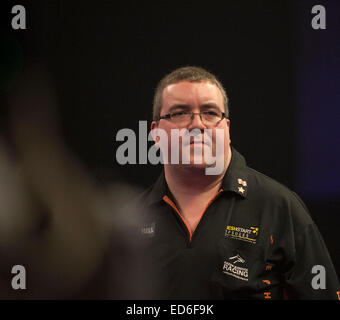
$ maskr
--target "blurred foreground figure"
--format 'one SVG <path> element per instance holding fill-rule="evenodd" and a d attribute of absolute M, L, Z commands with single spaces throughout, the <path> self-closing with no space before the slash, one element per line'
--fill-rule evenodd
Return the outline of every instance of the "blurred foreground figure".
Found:
<path fill-rule="evenodd" d="M 99 298 L 117 298 L 138 297 L 141 287 L 138 281 L 131 278 L 131 283 L 120 283 L 121 272 L 128 272 L 129 261 L 135 258 L 133 251 L 133 238 L 125 236 L 134 223 L 134 210 L 122 210 L 126 199 L 133 197 L 134 191 L 128 186 L 116 184 L 104 187 L 99 185 L 67 149 L 58 132 L 56 118 L 56 99 L 44 73 L 36 69 L 32 69 L 16 85 L 7 96 L 7 102 L 9 106 L 9 118 L 8 123 L 10 139 L 0 135 L 0 299 Z M 11 272 L 13 265 L 23 265 L 26 271 L 26 290 L 14 290 L 11 281 L 14 276 Z"/>

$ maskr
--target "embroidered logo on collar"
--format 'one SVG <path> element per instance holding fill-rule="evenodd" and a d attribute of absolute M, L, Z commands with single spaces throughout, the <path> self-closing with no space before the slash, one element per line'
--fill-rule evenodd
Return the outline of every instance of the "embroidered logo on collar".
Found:
<path fill-rule="evenodd" d="M 238 184 L 243 185 L 241 186 L 247 187 L 247 182 L 243 180 L 240 178 L 238 178 L 237 182 L 238 180 Z"/>
<path fill-rule="evenodd" d="M 238 191 L 243 194 L 245 190 L 245 189 L 242 188 L 244 187 L 238 187 Z"/>
<path fill-rule="evenodd" d="M 232 226 L 228 225 L 226 228 L 225 232 L 225 236 L 228 237 L 239 240 L 254 243 L 256 243 L 257 237 L 259 232 L 259 228 L 257 227 L 253 227 L 247 228 Z"/>
<path fill-rule="evenodd" d="M 237 189 L 239 193 L 239 194 L 244 195 L 246 194 L 247 188 L 247 182 L 244 180 L 240 178 L 238 178 L 237 181 L 238 184 Z"/>

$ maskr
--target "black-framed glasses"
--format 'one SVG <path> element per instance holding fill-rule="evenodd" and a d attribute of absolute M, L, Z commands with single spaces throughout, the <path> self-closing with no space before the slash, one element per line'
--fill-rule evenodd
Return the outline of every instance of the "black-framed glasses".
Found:
<path fill-rule="evenodd" d="M 224 118 L 225 118 L 225 113 L 217 110 L 212 110 L 208 111 L 204 111 L 197 113 L 185 111 L 179 111 L 167 114 L 159 117 L 159 119 L 169 119 L 175 123 L 182 125 L 187 125 L 192 121 L 195 114 L 201 115 L 200 116 L 200 118 L 203 124 L 208 125 L 208 126 L 215 125 L 219 122 Z"/>

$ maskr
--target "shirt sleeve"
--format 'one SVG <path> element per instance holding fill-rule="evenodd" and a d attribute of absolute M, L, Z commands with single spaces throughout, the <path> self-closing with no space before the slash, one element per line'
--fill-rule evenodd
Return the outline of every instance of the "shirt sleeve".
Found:
<path fill-rule="evenodd" d="M 340 300 L 340 288 L 338 278 L 334 267 L 323 239 L 315 223 L 310 219 L 307 224 L 301 224 L 301 220 L 306 221 L 306 218 L 300 219 L 298 217 L 309 215 L 307 209 L 301 200 L 295 194 L 297 202 L 291 207 L 293 211 L 300 211 L 292 213 L 297 217 L 294 222 L 294 236 L 291 238 L 294 239 L 292 259 L 289 267 L 284 274 L 285 286 L 284 291 L 288 299 L 311 300 Z"/>

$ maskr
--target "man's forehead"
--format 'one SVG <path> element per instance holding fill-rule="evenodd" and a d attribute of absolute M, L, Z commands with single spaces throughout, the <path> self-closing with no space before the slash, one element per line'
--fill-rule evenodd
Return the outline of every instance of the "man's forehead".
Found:
<path fill-rule="evenodd" d="M 195 100 L 199 99 L 201 102 L 210 101 L 214 101 L 217 103 L 223 103 L 223 97 L 221 93 L 219 88 L 214 84 L 208 81 L 192 82 L 186 81 L 182 81 L 177 83 L 171 84 L 164 88 L 163 93 L 163 102 L 174 103 L 172 102 L 181 103 L 190 103 L 190 100 Z"/>

